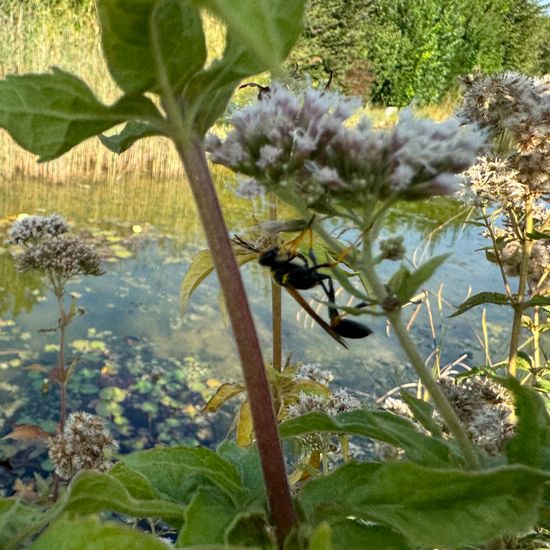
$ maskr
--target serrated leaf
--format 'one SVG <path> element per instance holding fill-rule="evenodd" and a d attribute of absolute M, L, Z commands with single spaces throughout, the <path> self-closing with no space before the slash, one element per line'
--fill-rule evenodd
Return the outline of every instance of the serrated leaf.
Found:
<path fill-rule="evenodd" d="M 469 471 L 429 468 L 406 462 L 382 464 L 346 464 L 327 476 L 309 481 L 298 495 L 299 502 L 310 521 L 316 522 L 351 517 L 368 521 L 378 521 L 398 531 L 413 545 L 432 548 L 453 547 L 470 544 L 481 544 L 495 538 L 524 532 L 535 523 L 543 485 L 549 476 L 540 471 L 521 466 L 514 466 L 482 471 Z"/>
<path fill-rule="evenodd" d="M 33 550 L 104 550 L 108 548 L 112 550 L 166 550 L 166 545 L 156 537 L 125 526 L 119 523 L 110 522 L 102 523 L 95 517 L 79 517 L 73 518 L 65 517 L 58 520 L 45 531 L 29 548 Z"/>
<path fill-rule="evenodd" d="M 488 303 L 499 305 L 509 305 L 510 301 L 507 295 L 501 293 L 487 292 L 481 292 L 469 298 L 461 304 L 453 314 L 448 317 L 454 317 L 462 314 L 475 306 Z"/>
<path fill-rule="evenodd" d="M 251 410 L 248 401 L 244 401 L 239 407 L 237 416 L 236 437 L 237 444 L 241 447 L 247 447 L 253 442 L 253 426 Z"/>
<path fill-rule="evenodd" d="M 147 123 L 135 121 L 129 121 L 124 127 L 121 132 L 117 134 L 106 136 L 102 134 L 98 136 L 102 144 L 111 151 L 117 154 L 121 154 L 130 148 L 138 140 L 148 137 L 164 135 L 165 134 L 155 127 Z"/>
<path fill-rule="evenodd" d="M 441 438 L 431 437 L 418 431 L 412 422 L 397 415 L 386 411 L 369 411 L 361 409 L 342 413 L 337 416 L 330 416 L 323 412 L 315 412 L 288 420 L 282 423 L 279 428 L 280 435 L 284 438 L 315 432 L 328 432 L 363 436 L 378 440 L 403 449 L 410 460 L 422 464 L 444 467 L 460 463 L 460 458 L 455 455 L 455 451 L 451 443 Z"/>
<path fill-rule="evenodd" d="M 550 418 L 543 397 L 531 388 L 524 386 L 516 379 L 510 378 L 495 378 L 498 382 L 508 389 L 514 396 L 517 420 L 517 433 L 506 445 L 505 451 L 510 463 L 519 463 L 545 470 L 550 471 Z"/>
<path fill-rule="evenodd" d="M 112 511 L 138 518 L 159 518 L 174 526 L 179 527 L 183 521 L 183 507 L 173 502 L 163 499 L 138 499 L 134 498 L 120 480 L 115 477 L 105 473 L 83 470 L 76 475 L 69 487 L 69 494 L 64 510 L 82 514 L 91 514 L 103 511 Z"/>
<path fill-rule="evenodd" d="M 51 73 L 22 75 L 20 76 L 10 75 L 0 82 L 0 127 L 6 129 L 18 144 L 29 151 L 40 156 L 40 161 L 51 160 L 58 157 L 83 141 L 116 125 L 131 119 L 154 119 L 160 115 L 151 101 L 144 97 L 123 97 L 110 107 L 102 104 L 84 82 L 70 73 L 54 68 Z"/>
<path fill-rule="evenodd" d="M 158 448 L 136 452 L 124 456 L 120 459 L 127 467 L 142 474 L 165 499 L 184 504 L 189 502 L 198 488 L 202 486 L 217 486 L 229 494 L 238 493 L 243 489 L 239 476 L 233 465 L 207 448 L 172 447 L 172 448 Z"/>
<path fill-rule="evenodd" d="M 239 40 L 261 64 L 261 70 L 271 69 L 276 70 L 286 57 L 301 33 L 304 4 L 304 0 L 195 0 L 197 4 L 208 8 L 222 19 Z"/>
<path fill-rule="evenodd" d="M 97 5 L 101 31 L 103 50 L 111 76 L 123 90 L 130 94 L 141 93 L 147 91 L 159 92 L 161 76 L 163 72 L 176 95 L 193 75 L 201 69 L 206 59 L 206 48 L 200 15 L 190 0 L 98 0 Z"/>
<path fill-rule="evenodd" d="M 402 282 L 395 292 L 401 304 L 407 303 L 422 285 L 429 280 L 439 266 L 448 258 L 450 254 L 444 254 L 430 259 L 413 272 L 404 277 Z"/>
<path fill-rule="evenodd" d="M 206 404 L 202 410 L 202 412 L 216 412 L 222 405 L 235 396 L 246 390 L 245 386 L 235 383 L 225 383 L 218 387 L 215 393 Z"/>
<path fill-rule="evenodd" d="M 433 416 L 434 408 L 429 402 L 419 399 L 413 396 L 408 392 L 404 390 L 400 390 L 400 395 L 411 411 L 415 419 L 427 430 L 435 436 L 442 436 L 442 430 L 438 423 L 434 420 Z"/>
<path fill-rule="evenodd" d="M 198 490 L 185 510 L 185 521 L 183 529 L 180 531 L 177 542 L 178 546 L 182 546 L 202 544 L 224 544 L 226 531 L 233 521 L 238 512 L 232 499 L 226 494 L 218 489 L 211 487 L 205 487 Z"/>

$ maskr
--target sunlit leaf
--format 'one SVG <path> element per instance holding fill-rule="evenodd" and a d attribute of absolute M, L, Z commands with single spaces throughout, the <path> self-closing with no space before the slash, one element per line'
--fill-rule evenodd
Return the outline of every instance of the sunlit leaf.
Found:
<path fill-rule="evenodd" d="M 237 444 L 242 447 L 245 447 L 251 444 L 253 440 L 253 426 L 251 410 L 248 401 L 244 401 L 239 407 L 237 416 L 236 437 Z"/>
<path fill-rule="evenodd" d="M 189 78 L 202 67 L 206 59 L 205 41 L 200 16 L 196 8 L 187 0 L 98 0 L 97 5 L 104 53 L 110 73 L 119 86 L 130 95 L 147 91 L 159 91 L 163 73 L 175 93 L 178 93 Z"/>
<path fill-rule="evenodd" d="M 276 69 L 278 65 L 284 61 L 301 32 L 304 4 L 304 0 L 196 0 L 197 4 L 207 7 L 219 16 L 237 37 L 260 62 L 263 66 L 261 70 L 270 69 Z"/>
<path fill-rule="evenodd" d="M 203 412 L 216 412 L 222 405 L 233 397 L 245 391 L 245 386 L 235 383 L 224 383 L 219 387 L 214 395 L 210 399 L 203 408 Z"/>
<path fill-rule="evenodd" d="M 83 141 L 120 123 L 133 119 L 152 119 L 158 117 L 158 111 L 151 101 L 144 97 L 123 97 L 111 106 L 106 106 L 99 101 L 87 85 L 77 77 L 55 67 L 51 73 L 42 74 L 10 75 L 0 82 L 0 127 L 6 129 L 18 144 L 29 151 L 39 156 L 41 161 L 50 160 L 58 157 Z"/>
<path fill-rule="evenodd" d="M 399 531 L 413 545 L 430 548 L 453 547 L 469 544 L 482 544 L 494 538 L 524 532 L 535 523 L 543 485 L 550 477 L 542 472 L 522 466 L 513 466 L 481 471 L 469 471 L 429 468 L 406 462 L 380 464 L 346 464 L 327 476 L 309 481 L 297 496 L 307 517 L 314 522 L 351 517 L 371 521 L 379 521 Z"/>

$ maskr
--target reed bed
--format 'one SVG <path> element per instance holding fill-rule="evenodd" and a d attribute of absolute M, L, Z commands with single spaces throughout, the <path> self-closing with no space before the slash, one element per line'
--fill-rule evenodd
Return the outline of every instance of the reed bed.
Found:
<path fill-rule="evenodd" d="M 32 0 L 22 3 L 6 0 L 0 0 L 0 78 L 8 74 L 20 74 L 30 72 L 46 72 L 54 65 L 79 75 L 94 91 L 101 100 L 108 104 L 116 100 L 120 92 L 110 77 L 101 53 L 99 30 L 93 9 L 75 10 L 61 5 L 53 7 L 44 6 L 39 0 Z M 183 175 L 180 161 L 171 144 L 162 138 L 150 138 L 137 143 L 123 155 L 115 155 L 108 150 L 95 138 L 88 140 L 60 158 L 46 163 L 37 163 L 36 158 L 19 147 L 5 131 L 0 130 L 0 178 L 10 180 L 17 178 L 37 178 L 55 182 L 70 181 L 115 181 L 129 175 L 154 180 L 169 180 L 180 179 Z M 209 60 L 220 56 L 225 42 L 223 26 L 211 17 L 205 16 Z"/>

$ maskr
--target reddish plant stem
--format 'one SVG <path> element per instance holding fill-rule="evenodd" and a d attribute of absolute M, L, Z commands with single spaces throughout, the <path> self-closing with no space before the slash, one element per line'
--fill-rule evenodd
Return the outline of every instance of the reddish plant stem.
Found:
<path fill-rule="evenodd" d="M 273 368 L 281 373 L 282 370 L 282 297 L 281 286 L 276 283 L 272 279 L 271 284 L 272 312 L 272 360 Z M 270 194 L 271 205 L 269 212 L 269 219 L 274 222 L 277 218 L 277 198 L 274 194 Z"/>
<path fill-rule="evenodd" d="M 227 230 L 214 185 L 207 163 L 202 143 L 197 137 L 185 141 L 178 139 L 176 145 L 184 166 L 199 213 L 223 293 L 242 365 L 264 477 L 272 518 L 275 525 L 278 542 L 281 548 L 286 537 L 296 523 L 296 519 L 292 504 L 271 396 L 259 343 L 238 266 L 233 254 Z"/>

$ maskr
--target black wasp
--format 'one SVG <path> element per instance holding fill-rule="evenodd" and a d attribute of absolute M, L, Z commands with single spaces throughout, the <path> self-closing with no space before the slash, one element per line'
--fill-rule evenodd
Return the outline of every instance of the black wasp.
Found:
<path fill-rule="evenodd" d="M 264 251 L 260 251 L 236 235 L 233 241 L 243 247 L 259 254 L 258 259 L 259 264 L 270 268 L 274 281 L 285 288 L 291 295 L 321 327 L 343 346 L 347 347 L 343 338 L 357 339 L 366 337 L 373 332 L 363 323 L 344 318 L 335 307 L 335 295 L 332 277 L 320 270 L 324 268 L 334 267 L 335 263 L 317 263 L 313 250 L 309 250 L 309 259 L 302 253 L 294 249 L 277 246 L 272 247 Z M 297 290 L 308 290 L 317 286 L 321 286 L 329 302 L 328 308 L 330 324 L 326 323 L 311 307 Z M 356 307 L 363 307 L 367 304 L 361 303 Z"/>

